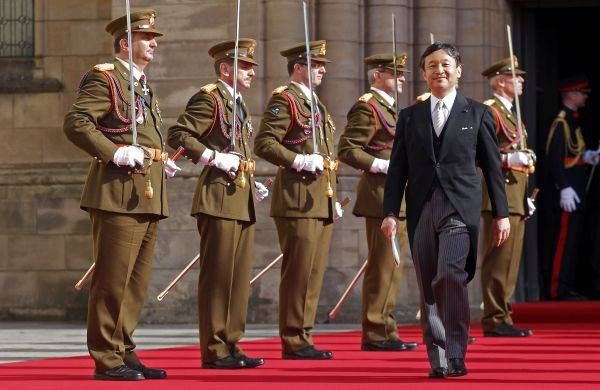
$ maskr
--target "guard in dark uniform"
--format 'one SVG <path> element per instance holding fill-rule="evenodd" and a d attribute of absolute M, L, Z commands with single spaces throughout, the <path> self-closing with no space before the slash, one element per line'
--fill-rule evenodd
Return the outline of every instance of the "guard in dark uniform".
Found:
<path fill-rule="evenodd" d="M 233 97 L 235 41 L 222 42 L 209 49 L 209 54 L 215 59 L 215 68 L 218 78 L 216 82 L 204 86 L 190 99 L 184 112 L 169 130 L 169 145 L 174 148 L 184 146 L 186 157 L 205 166 L 199 178 L 192 206 L 192 216 L 196 216 L 200 240 L 200 270 L 198 286 L 198 305 L 200 344 L 202 355 L 202 367 L 216 369 L 254 368 L 264 364 L 263 358 L 251 358 L 244 354 L 238 343 L 245 331 L 250 282 L 250 274 L 254 256 L 255 200 L 262 201 L 268 194 L 268 190 L 260 183 L 254 180 L 255 165 L 250 147 L 253 128 L 248 109 L 239 91 L 249 89 L 255 75 L 254 68 L 257 64 L 254 58 L 256 41 L 248 38 L 239 39 L 237 96 Z M 237 124 L 233 132 L 233 99 L 237 100 Z"/>
<path fill-rule="evenodd" d="M 356 201 L 353 212 L 356 216 L 365 218 L 367 240 L 369 252 L 362 288 L 362 350 L 371 351 L 400 351 L 418 348 L 416 342 L 404 342 L 399 339 L 396 322 L 391 312 L 395 306 L 402 274 L 402 267 L 396 266 L 391 247 L 380 229 L 384 217 L 382 209 L 384 186 L 395 132 L 397 109 L 395 100 L 394 58 L 393 54 L 380 54 L 367 57 L 364 61 L 368 68 L 368 76 L 371 87 L 369 91 L 362 95 L 350 110 L 347 116 L 348 121 L 339 143 L 339 160 L 363 172 L 356 191 Z M 407 54 L 402 54 L 396 59 L 398 93 L 402 93 L 402 87 L 406 80 L 403 73 L 410 71 L 406 68 Z M 405 217 L 404 209 L 401 216 Z"/>
<path fill-rule="evenodd" d="M 546 250 L 542 265 L 544 293 L 549 299 L 584 299 L 574 284 L 578 260 L 578 247 L 582 245 L 584 214 L 586 199 L 586 184 L 589 177 L 589 165 L 597 165 L 600 160 L 599 150 L 587 150 L 582 133 L 578 110 L 584 106 L 590 90 L 586 77 L 579 76 L 563 80 L 559 85 L 562 101 L 561 108 L 550 129 L 546 145 L 547 173 L 547 181 L 543 190 L 547 214 L 544 226 L 551 231 L 550 240 L 547 241 L 550 251 Z"/>

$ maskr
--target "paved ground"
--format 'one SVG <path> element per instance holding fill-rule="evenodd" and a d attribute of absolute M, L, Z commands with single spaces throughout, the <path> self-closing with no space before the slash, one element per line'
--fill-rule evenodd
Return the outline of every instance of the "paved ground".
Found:
<path fill-rule="evenodd" d="M 81 323 L 45 323 L 23 322 L 1 322 L 0 327 L 0 363 L 55 357 L 61 357 L 87 355 L 85 324 Z M 139 349 L 152 349 L 194 344 L 198 342 L 198 332 L 196 325 L 143 325 L 138 328 L 135 335 L 135 340 Z M 276 325 L 250 325 L 247 330 L 245 340 L 251 340 L 278 336 Z M 315 332 L 331 332 L 358 329 L 360 325 L 354 324 L 325 324 L 316 326 Z"/>

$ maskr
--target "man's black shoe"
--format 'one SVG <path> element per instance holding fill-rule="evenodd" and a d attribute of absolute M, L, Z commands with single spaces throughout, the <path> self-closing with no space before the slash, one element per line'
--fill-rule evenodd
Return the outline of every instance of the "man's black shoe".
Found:
<path fill-rule="evenodd" d="M 142 373 L 145 379 L 163 379 L 167 377 L 167 373 L 165 370 L 159 369 L 155 369 L 147 367 L 142 364 L 138 364 L 134 365 L 128 365 L 128 367 L 132 369 Z"/>
<path fill-rule="evenodd" d="M 466 375 L 467 373 L 468 372 L 464 362 L 464 359 L 460 358 L 452 358 L 448 360 L 448 369 L 447 376 L 450 377 L 457 377 Z"/>
<path fill-rule="evenodd" d="M 238 369 L 243 368 L 247 365 L 241 358 L 237 358 L 230 356 L 228 356 L 217 360 L 213 362 L 202 362 L 202 368 L 209 369 Z"/>
<path fill-rule="evenodd" d="M 333 354 L 331 351 L 319 350 L 312 346 L 308 346 L 304 348 L 294 352 L 288 353 L 283 353 L 282 359 L 287 360 L 327 360 L 332 358 Z"/>
<path fill-rule="evenodd" d="M 529 329 L 521 329 L 505 323 L 498 324 L 493 330 L 484 331 L 484 336 L 489 337 L 527 337 L 532 335 L 534 333 Z"/>
<path fill-rule="evenodd" d="M 432 379 L 440 379 L 444 378 L 448 375 L 448 371 L 446 368 L 440 367 L 436 367 L 438 368 L 433 368 L 429 373 L 428 377 Z"/>
<path fill-rule="evenodd" d="M 234 356 L 244 362 L 245 364 L 244 368 L 255 368 L 263 365 L 265 362 L 263 358 L 252 358 L 247 356 L 243 354 L 239 354 L 239 355 Z"/>
<path fill-rule="evenodd" d="M 144 380 L 145 378 L 143 374 L 139 371 L 130 368 L 125 365 L 121 365 L 110 369 L 102 373 L 94 372 L 94 380 L 103 380 L 126 381 L 131 381 Z"/>
<path fill-rule="evenodd" d="M 413 350 L 418 347 L 418 343 L 414 342 L 404 342 L 401 340 L 393 338 L 383 340 L 370 342 L 361 344 L 361 351 L 398 351 Z"/>

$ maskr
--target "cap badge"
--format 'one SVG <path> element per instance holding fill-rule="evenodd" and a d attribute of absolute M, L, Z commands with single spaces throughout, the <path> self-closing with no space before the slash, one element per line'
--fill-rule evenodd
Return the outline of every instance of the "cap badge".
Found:
<path fill-rule="evenodd" d="M 320 46 L 318 54 L 320 56 L 322 56 L 326 55 L 326 45 L 324 44 Z"/>
<path fill-rule="evenodd" d="M 151 14 L 149 20 L 149 24 L 152 26 L 154 26 L 155 22 L 155 14 L 153 14 L 155 13 Z"/>

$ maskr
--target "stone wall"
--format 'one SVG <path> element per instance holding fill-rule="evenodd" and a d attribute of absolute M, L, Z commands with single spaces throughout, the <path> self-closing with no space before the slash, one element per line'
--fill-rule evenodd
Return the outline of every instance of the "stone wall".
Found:
<path fill-rule="evenodd" d="M 87 156 L 66 141 L 61 130 L 62 118 L 73 97 L 73 88 L 82 73 L 92 65 L 110 58 L 112 45 L 103 28 L 108 21 L 124 12 L 122 1 L 94 1 L 56 0 L 36 1 L 36 70 L 38 77 L 56 77 L 64 86 L 64 91 L 0 95 L 0 285 L 5 287 L 0 309 L 0 318 L 25 319 L 85 319 L 86 294 L 75 292 L 72 286 L 90 264 L 90 229 L 87 215 L 77 207 L 87 165 Z M 462 50 L 465 69 L 461 85 L 468 95 L 481 100 L 487 93 L 487 86 L 479 74 L 483 67 L 505 54 L 504 26 L 510 15 L 508 1 L 458 0 L 321 0 L 313 2 L 312 32 L 314 38 L 328 40 L 328 56 L 333 60 L 319 94 L 332 110 L 339 133 L 344 129 L 346 111 L 366 87 L 362 56 L 391 50 L 391 13 L 396 14 L 398 50 L 407 52 L 412 70 L 400 104 L 407 105 L 425 88 L 416 66 L 417 56 L 428 43 L 430 31 L 439 39 L 457 43 Z M 133 0 L 137 8 L 151 7 L 157 10 L 157 23 L 166 35 L 160 39 L 156 60 L 148 69 L 148 77 L 159 97 L 168 128 L 183 109 L 188 98 L 202 85 L 216 79 L 207 50 L 214 42 L 233 38 L 234 1 L 214 0 Z M 143 319 L 148 322 L 194 322 L 196 318 L 197 267 L 160 303 L 154 298 L 198 251 L 198 235 L 189 211 L 199 167 L 183 162 L 184 173 L 169 183 L 169 200 L 172 216 L 162 223 L 150 292 Z M 285 46 L 303 40 L 301 9 L 297 0 L 257 0 L 243 2 L 241 35 L 254 37 L 258 40 L 257 57 L 260 64 L 254 86 L 244 95 L 257 124 L 271 89 L 286 82 L 285 60 L 277 53 Z M 336 224 L 318 315 L 323 320 L 367 256 L 363 221 L 351 215 L 351 203 L 344 218 Z M 252 287 L 249 322 L 276 322 L 279 273 L 278 266 Z M 255 274 L 279 254 L 275 226 L 268 216 L 268 201 L 258 206 Z M 402 321 L 413 321 L 418 303 L 417 289 L 409 253 L 405 255 L 403 279 L 396 312 Z M 338 318 L 342 322 L 358 322 L 360 309 L 360 283 L 351 295 Z M 358 179 L 357 172 L 345 167 L 341 170 L 340 197 L 352 197 Z M 272 166 L 259 161 L 258 175 L 261 179 L 275 174 Z M 471 300 L 475 307 L 480 303 L 479 283 L 473 282 Z"/>

